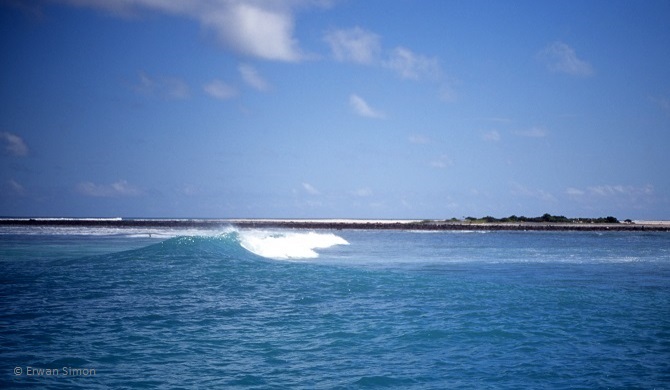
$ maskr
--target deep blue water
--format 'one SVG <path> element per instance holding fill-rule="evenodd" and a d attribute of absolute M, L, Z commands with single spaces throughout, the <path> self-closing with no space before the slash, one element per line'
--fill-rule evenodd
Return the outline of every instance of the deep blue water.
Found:
<path fill-rule="evenodd" d="M 0 233 L 0 388 L 9 388 L 371 388 L 470 388 L 515 389 L 670 388 L 670 233 L 501 232 L 315 231 L 283 230 L 155 231 L 115 230 L 4 228 Z"/>

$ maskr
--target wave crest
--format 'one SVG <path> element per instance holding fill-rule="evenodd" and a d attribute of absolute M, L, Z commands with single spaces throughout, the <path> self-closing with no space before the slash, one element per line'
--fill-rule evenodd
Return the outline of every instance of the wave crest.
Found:
<path fill-rule="evenodd" d="M 240 244 L 243 248 L 257 255 L 268 258 L 285 260 L 290 259 L 305 259 L 316 258 L 320 255 L 314 250 L 328 248 L 337 245 L 349 245 L 349 243 L 343 238 L 331 233 L 301 232 L 284 232 L 256 230 L 238 231 Z"/>

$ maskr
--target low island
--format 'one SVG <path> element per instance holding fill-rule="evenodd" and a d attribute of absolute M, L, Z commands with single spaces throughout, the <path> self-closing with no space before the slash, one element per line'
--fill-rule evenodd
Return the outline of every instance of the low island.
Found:
<path fill-rule="evenodd" d="M 172 219 L 110 218 L 0 218 L 0 226 L 42 226 L 115 227 L 159 227 L 182 228 L 190 227 L 205 228 L 214 228 L 218 226 L 234 226 L 240 228 L 279 228 L 302 229 L 324 229 L 339 230 L 348 229 L 365 230 L 422 230 L 429 231 L 452 230 L 487 230 L 534 231 L 670 231 L 670 221 L 634 221 L 630 220 L 620 221 L 616 217 L 584 218 L 570 218 L 545 214 L 539 217 L 512 216 L 503 218 L 496 218 L 489 216 L 479 218 L 471 217 L 460 219 L 453 218 L 444 220 L 434 219 L 415 220 L 363 219 Z"/>

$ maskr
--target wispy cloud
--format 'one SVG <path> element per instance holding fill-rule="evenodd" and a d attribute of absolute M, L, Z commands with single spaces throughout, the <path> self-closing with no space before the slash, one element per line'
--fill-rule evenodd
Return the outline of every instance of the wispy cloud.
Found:
<path fill-rule="evenodd" d="M 354 28 L 334 30 L 329 32 L 325 35 L 325 40 L 331 48 L 332 55 L 337 61 L 357 63 L 364 65 L 379 65 L 394 72 L 403 79 L 418 80 L 439 80 L 442 74 L 438 59 L 416 53 L 408 48 L 400 46 L 396 47 L 382 56 L 382 51 L 381 39 L 379 35 L 356 26 Z M 453 91 L 444 87 L 441 93 L 449 99 Z"/>
<path fill-rule="evenodd" d="M 615 184 L 617 185 L 604 184 L 606 185 L 600 185 L 588 186 L 584 188 L 569 187 L 564 192 L 571 200 L 597 208 L 605 205 L 608 207 L 621 207 L 637 209 L 648 207 L 654 204 L 655 200 L 655 191 L 653 186 L 649 184 L 640 186 Z"/>
<path fill-rule="evenodd" d="M 309 194 L 312 195 L 319 195 L 322 193 L 312 185 L 306 182 L 303 182 L 302 185 L 303 190 Z"/>
<path fill-rule="evenodd" d="M 293 36 L 295 12 L 302 7 L 321 6 L 325 4 L 323 0 L 297 0 L 249 1 L 235 0 L 221 1 L 199 0 L 134 0 L 130 1 L 108 0 L 59 0 L 59 2 L 75 6 L 96 8 L 117 16 L 139 15 L 145 12 L 158 12 L 187 18 L 197 21 L 200 25 L 213 32 L 223 44 L 242 54 L 267 60 L 290 61 L 300 61 L 307 57 L 300 48 L 298 42 Z"/>
<path fill-rule="evenodd" d="M 435 85 L 438 87 L 437 96 L 441 101 L 449 103 L 455 102 L 458 98 L 458 94 L 455 87 L 457 80 L 452 79 L 445 77 L 437 57 L 431 57 L 416 53 L 409 49 L 404 47 L 396 47 L 390 54 L 387 59 L 383 62 L 383 66 L 397 74 L 402 79 L 414 81 L 426 81 Z"/>
<path fill-rule="evenodd" d="M 506 123 L 504 124 L 511 123 L 512 123 L 512 120 L 508 118 L 502 117 L 482 117 L 476 119 L 489 122 L 502 123 Z"/>
<path fill-rule="evenodd" d="M 7 132 L 0 132 L 0 139 L 5 145 L 5 152 L 10 155 L 22 157 L 27 156 L 29 152 L 27 145 L 21 137 L 13 133 Z"/>
<path fill-rule="evenodd" d="M 227 84 L 220 80 L 216 79 L 211 81 L 203 86 L 203 90 L 210 96 L 217 99 L 224 100 L 230 99 L 237 96 L 237 90 L 233 87 Z"/>
<path fill-rule="evenodd" d="M 586 188 L 590 194 L 605 197 L 624 195 L 629 196 L 633 196 L 650 195 L 654 193 L 653 186 L 649 185 L 644 186 L 640 187 L 619 185 L 602 185 L 598 186 L 593 186 Z"/>
<path fill-rule="evenodd" d="M 243 80 L 250 86 L 255 89 L 259 91 L 269 91 L 270 87 L 266 80 L 263 78 L 253 66 L 246 64 L 241 64 L 238 68 Z"/>
<path fill-rule="evenodd" d="M 554 202 L 558 199 L 552 194 L 542 189 L 536 189 L 530 188 L 519 183 L 513 182 L 511 192 L 514 195 L 520 196 L 537 199 L 547 202 Z"/>
<path fill-rule="evenodd" d="M 98 197 L 116 197 L 137 196 L 142 194 L 142 191 L 125 180 L 120 180 L 111 184 L 97 184 L 88 181 L 79 183 L 76 188 L 77 192 L 85 196 Z"/>
<path fill-rule="evenodd" d="M 135 90 L 140 93 L 167 99 L 186 99 L 190 97 L 190 87 L 181 79 L 173 77 L 153 77 L 144 72 L 139 72 L 139 81 L 135 86 Z"/>
<path fill-rule="evenodd" d="M 406 47 L 398 46 L 389 51 L 382 49 L 381 39 L 379 35 L 359 27 L 354 28 L 333 30 L 327 33 L 324 39 L 330 47 L 332 55 L 337 61 L 354 63 L 369 66 L 381 67 L 394 73 L 402 79 L 416 81 L 428 81 L 438 86 L 438 96 L 440 100 L 447 102 L 453 102 L 457 100 L 457 93 L 454 87 L 455 81 L 445 79 L 437 58 L 417 53 Z"/>
<path fill-rule="evenodd" d="M 431 161 L 430 165 L 434 168 L 443 169 L 445 169 L 453 165 L 453 160 L 447 155 L 445 154 Z"/>
<path fill-rule="evenodd" d="M 651 196 L 654 194 L 654 187 L 651 185 L 638 186 L 624 185 L 617 184 L 619 185 L 601 185 L 589 186 L 582 189 L 573 187 L 569 187 L 564 191 L 568 196 L 577 198 L 584 197 L 590 197 L 600 199 L 622 197 L 635 198 Z"/>
<path fill-rule="evenodd" d="M 573 48 L 562 42 L 557 41 L 549 45 L 539 52 L 537 56 L 540 60 L 544 62 L 548 69 L 553 72 L 558 72 L 576 76 L 591 76 L 594 72 L 591 64 L 579 58 Z"/>
<path fill-rule="evenodd" d="M 379 119 L 382 119 L 386 117 L 384 113 L 371 107 L 365 100 L 356 94 L 352 94 L 349 99 L 349 103 L 357 114 L 364 117 Z"/>
<path fill-rule="evenodd" d="M 429 79 L 436 79 L 440 77 L 440 68 L 437 59 L 417 54 L 406 48 L 402 47 L 397 47 L 392 52 L 388 60 L 384 62 L 384 66 L 396 72 L 401 78 L 414 80 Z"/>
<path fill-rule="evenodd" d="M 500 141 L 501 137 L 500 133 L 496 130 L 492 130 L 487 132 L 482 135 L 482 139 L 487 142 L 496 142 Z"/>
<path fill-rule="evenodd" d="M 334 58 L 339 61 L 346 62 L 350 62 L 368 65 L 375 63 L 379 60 L 381 50 L 380 37 L 376 34 L 356 27 L 349 29 L 334 30 L 326 34 L 325 41 L 329 44 Z"/>
<path fill-rule="evenodd" d="M 188 184 L 182 184 L 182 185 L 177 188 L 176 187 L 176 192 L 182 195 L 189 196 L 194 196 L 202 194 L 203 192 L 202 188 L 196 185 Z"/>
<path fill-rule="evenodd" d="M 22 185 L 15 180 L 11 179 L 7 181 L 8 186 L 12 193 L 16 195 L 24 195 L 26 191 L 23 185 Z"/>
<path fill-rule="evenodd" d="M 445 102 L 454 102 L 458 99 L 458 95 L 455 88 L 449 83 L 443 83 L 440 88 L 438 92 L 439 99 Z"/>
<path fill-rule="evenodd" d="M 373 195 L 373 192 L 371 188 L 367 187 L 363 187 L 355 190 L 351 192 L 351 194 L 357 197 L 369 197 Z"/>
<path fill-rule="evenodd" d="M 408 137 L 408 141 L 413 144 L 428 144 L 432 141 L 428 137 L 420 134 L 413 134 Z"/>
<path fill-rule="evenodd" d="M 572 187 L 568 187 L 565 191 L 565 192 L 568 196 L 575 197 L 583 196 L 585 193 L 586 192 L 582 190 L 577 188 Z"/>
<path fill-rule="evenodd" d="M 542 138 L 548 136 L 549 133 L 547 129 L 543 127 L 532 127 L 532 128 L 525 130 L 518 130 L 513 132 L 515 135 L 523 137 L 538 138 Z"/>

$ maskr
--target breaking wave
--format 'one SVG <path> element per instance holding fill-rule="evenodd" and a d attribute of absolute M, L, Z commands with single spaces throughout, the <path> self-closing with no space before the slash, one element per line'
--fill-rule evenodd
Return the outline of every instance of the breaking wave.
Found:
<path fill-rule="evenodd" d="M 215 233 L 211 231 L 192 235 L 180 235 L 150 246 L 163 251 L 184 253 L 190 251 L 202 251 L 215 252 L 221 255 L 230 255 L 247 253 L 270 259 L 285 260 L 313 259 L 319 257 L 318 250 L 332 247 L 336 245 L 350 245 L 347 241 L 341 237 L 334 234 L 310 231 L 306 232 L 301 232 L 274 230 L 241 230 L 230 228 L 222 232 Z"/>
<path fill-rule="evenodd" d="M 301 232 L 286 232 L 257 230 L 239 231 L 238 233 L 240 245 L 247 250 L 257 255 L 268 258 L 275 259 L 303 259 L 316 258 L 320 255 L 315 250 L 328 248 L 337 245 L 348 245 L 349 243 L 343 238 L 331 233 Z"/>

